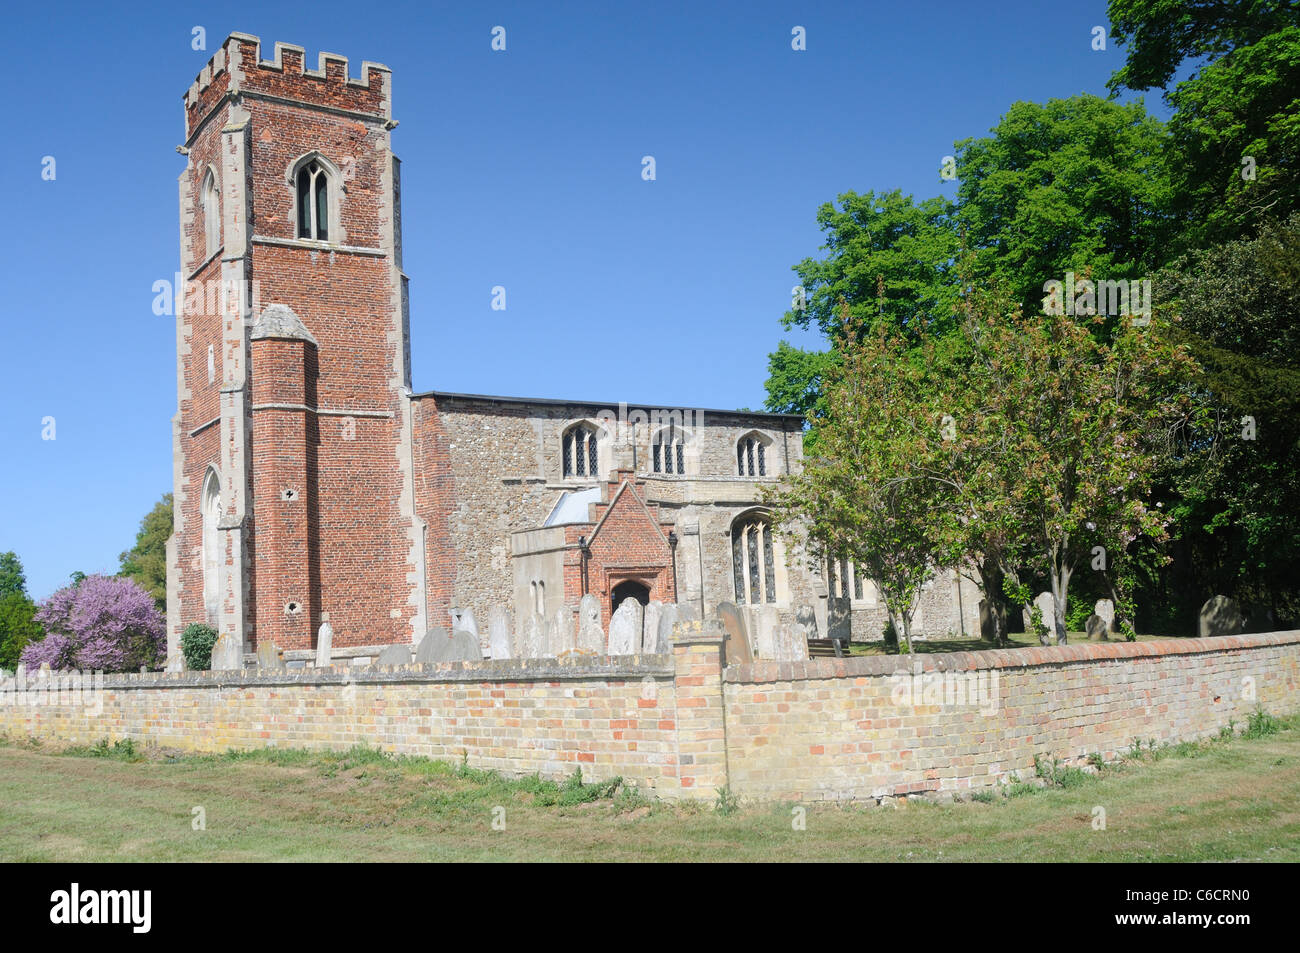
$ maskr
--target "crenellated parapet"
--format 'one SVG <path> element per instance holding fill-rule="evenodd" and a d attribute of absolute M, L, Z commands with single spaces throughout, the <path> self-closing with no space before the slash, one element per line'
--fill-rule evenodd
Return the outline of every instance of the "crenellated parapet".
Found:
<path fill-rule="evenodd" d="M 222 102 L 241 96 L 293 102 L 383 122 L 391 122 L 391 69 L 381 64 L 363 60 L 360 77 L 348 76 L 348 57 L 320 51 L 315 69 L 306 68 L 306 54 L 303 47 L 276 41 L 273 59 L 263 59 L 260 38 L 236 32 L 227 37 L 184 94 L 187 143 Z"/>

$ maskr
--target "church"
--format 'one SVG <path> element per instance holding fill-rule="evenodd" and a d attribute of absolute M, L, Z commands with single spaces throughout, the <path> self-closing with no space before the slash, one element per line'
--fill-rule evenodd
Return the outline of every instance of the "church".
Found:
<path fill-rule="evenodd" d="M 256 36 L 229 35 L 184 96 L 186 165 L 179 179 L 181 273 L 187 285 L 220 293 L 187 295 L 177 314 L 177 411 L 173 419 L 174 532 L 168 544 L 167 638 L 173 658 L 185 626 L 204 621 L 252 651 L 268 640 L 289 656 L 307 657 L 324 621 L 333 629 L 332 655 L 359 660 L 390 644 L 413 644 L 467 610 L 480 619 L 501 606 L 519 623 L 531 615 L 549 619 L 589 594 L 599 599 L 604 627 L 622 599 L 687 603 L 709 617 L 721 602 L 774 611 L 822 637 L 851 630 L 855 639 L 878 639 L 887 614 L 874 586 L 845 561 L 815 567 L 774 532 L 760 490 L 801 466 L 803 421 L 799 416 L 612 402 L 412 390 L 408 282 L 402 259 L 401 166 L 392 149 L 392 71 L 369 61 L 351 78 L 347 58 L 323 52 L 309 69 L 302 48 L 278 42 L 267 60 Z M 966 577 L 945 572 L 924 592 L 916 628 L 934 637 L 978 633 L 978 590 Z"/>

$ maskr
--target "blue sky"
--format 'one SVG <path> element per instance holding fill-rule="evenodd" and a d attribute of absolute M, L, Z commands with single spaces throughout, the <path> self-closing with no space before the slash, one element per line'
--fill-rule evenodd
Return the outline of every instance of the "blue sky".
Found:
<path fill-rule="evenodd" d="M 13 113 L 0 159 L 8 228 L 0 231 L 5 277 L 0 383 L 0 549 L 19 553 L 36 599 L 62 585 L 73 570 L 114 572 L 143 515 L 172 484 L 170 419 L 176 408 L 174 320 L 152 314 L 153 284 L 178 266 L 177 177 L 183 169 L 181 95 L 229 31 L 289 43 L 348 56 L 354 77 L 367 58 L 394 70 L 394 149 L 403 160 L 405 268 L 410 277 L 415 388 L 691 407 L 762 407 L 767 356 L 781 338 L 816 347 L 816 336 L 782 331 L 796 261 L 819 252 L 816 207 L 845 191 L 900 188 L 919 197 L 953 192 L 937 172 L 956 139 L 986 133 L 1012 102 L 1104 91 L 1123 50 L 1092 51 L 1091 28 L 1107 24 L 1104 2 L 990 2 L 476 3 L 134 4 L 115 11 L 102 4 L 19 4 L 8 9 L 0 62 Z M 490 30 L 500 24 L 508 33 L 505 53 L 490 50 Z M 489 308 L 494 285 L 507 288 L 507 311 Z M 641 179 L 643 155 L 656 157 L 657 180 Z M 790 49 L 795 25 L 806 27 L 807 50 Z M 207 51 L 190 49 L 195 25 L 206 29 Z M 56 159 L 56 180 L 41 180 L 42 156 Z M 42 440 L 42 418 L 55 417 L 56 440 Z M 1147 106 L 1166 116 L 1156 95 Z"/>

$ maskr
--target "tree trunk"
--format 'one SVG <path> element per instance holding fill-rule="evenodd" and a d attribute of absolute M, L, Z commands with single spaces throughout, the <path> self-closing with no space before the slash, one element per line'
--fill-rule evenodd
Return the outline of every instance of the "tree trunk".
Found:
<path fill-rule="evenodd" d="M 1002 646 L 1006 644 L 1007 626 L 1006 618 L 1007 604 L 1003 588 L 1005 574 L 994 560 L 986 558 L 980 561 L 978 570 L 992 629 L 989 640 L 996 646 Z M 985 635 L 981 631 L 981 639 Z"/>
<path fill-rule="evenodd" d="M 1051 627 L 1055 632 L 1056 644 L 1061 645 L 1068 644 L 1065 617 L 1069 579 L 1071 572 L 1068 566 L 1062 565 L 1052 571 L 1051 578 L 1053 601 L 1053 618 Z"/>

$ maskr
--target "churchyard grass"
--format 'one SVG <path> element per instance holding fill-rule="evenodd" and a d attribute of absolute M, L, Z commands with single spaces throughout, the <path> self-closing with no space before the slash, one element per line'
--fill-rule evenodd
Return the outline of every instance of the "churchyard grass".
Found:
<path fill-rule="evenodd" d="M 0 745 L 0 861 L 546 861 L 569 860 L 739 861 L 828 860 L 923 861 L 1175 861 L 1300 860 L 1300 716 L 1238 724 L 1234 736 L 1155 749 L 1137 739 L 1125 760 L 1089 774 L 1041 760 L 1038 774 L 966 803 L 934 804 L 911 798 L 902 807 L 807 806 L 804 831 L 796 829 L 797 804 L 674 805 L 648 800 L 618 785 L 504 779 L 490 772 L 418 758 L 395 758 L 365 747 L 338 753 L 275 749 L 207 756 L 170 753 L 125 743 L 62 749 L 9 738 Z M 1096 807 L 1105 810 L 1106 828 L 1095 831 Z"/>
<path fill-rule="evenodd" d="M 931 654 L 938 653 L 983 651 L 995 648 L 990 642 L 978 638 L 960 639 L 942 639 L 938 638 L 922 639 L 914 637 L 913 646 L 918 653 Z M 889 654 L 884 640 L 872 641 L 855 641 L 850 644 L 850 656 L 865 656 Z M 1006 649 L 1043 647 L 1034 635 L 1026 633 L 1008 633 Z M 1070 631 L 1067 635 L 1070 644 L 1081 644 L 1089 642 L 1086 633 Z M 1156 641 L 1172 637 L 1138 633 L 1137 642 Z"/>

